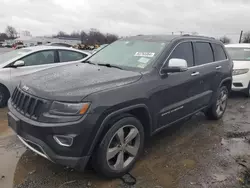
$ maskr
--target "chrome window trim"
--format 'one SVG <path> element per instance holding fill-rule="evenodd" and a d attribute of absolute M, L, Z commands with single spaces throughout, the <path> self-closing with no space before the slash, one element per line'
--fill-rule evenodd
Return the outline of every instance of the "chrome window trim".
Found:
<path fill-rule="evenodd" d="M 174 48 L 173 48 L 168 56 L 162 65 L 159 71 L 160 76 L 161 76 L 165 75 L 161 73 L 162 68 L 163 68 L 169 59 L 173 52 L 180 44 L 188 42 L 196 42 L 211 43 L 211 44 L 213 43 L 221 45 L 219 43 L 215 41 L 215 42 L 206 41 L 200 40 L 194 40 L 196 39 L 192 40 L 193 39 L 189 40 L 182 41 L 176 44 Z M 224 61 L 228 61 L 228 59 L 229 61 L 228 56 L 227 57 L 226 55 L 227 59 L 218 61 L 210 62 L 205 64 L 192 66 L 193 67 L 188 67 L 188 70 L 191 69 L 200 67 L 213 64 L 218 63 Z M 195 53 L 193 54 L 195 55 Z M 195 58 L 195 56 L 193 57 Z M 211 47 L 212 49 L 212 46 Z M 212 50 L 213 52 L 213 49 Z M 213 53 L 214 55 L 214 52 Z"/>

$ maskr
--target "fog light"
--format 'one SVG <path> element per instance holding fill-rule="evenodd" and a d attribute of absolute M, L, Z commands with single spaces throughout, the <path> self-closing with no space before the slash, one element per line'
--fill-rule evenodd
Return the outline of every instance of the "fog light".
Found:
<path fill-rule="evenodd" d="M 60 145 L 65 147 L 69 147 L 72 146 L 74 138 L 72 136 L 58 135 L 54 135 L 53 137 L 56 142 Z"/>

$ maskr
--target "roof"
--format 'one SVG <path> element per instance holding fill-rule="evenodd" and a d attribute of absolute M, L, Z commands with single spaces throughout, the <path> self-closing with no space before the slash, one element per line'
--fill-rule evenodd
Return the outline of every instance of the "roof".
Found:
<path fill-rule="evenodd" d="M 225 47 L 229 47 L 238 48 L 250 48 L 250 44 L 246 43 L 238 43 L 236 44 L 229 44 L 225 45 Z"/>
<path fill-rule="evenodd" d="M 189 35 L 136 35 L 138 36 L 133 36 L 121 39 L 124 40 L 141 40 L 157 42 L 169 42 L 173 40 L 174 39 L 181 38 L 179 39 L 183 38 L 182 39 L 188 38 L 197 39 L 204 39 L 215 40 L 214 38 L 210 37 L 201 36 Z"/>
<path fill-rule="evenodd" d="M 53 46 L 39 45 L 40 46 L 27 47 L 24 49 L 28 49 L 33 51 L 48 50 L 70 50 L 79 52 L 89 54 L 90 56 L 90 53 L 82 50 L 80 50 L 73 48 L 58 46 Z"/>

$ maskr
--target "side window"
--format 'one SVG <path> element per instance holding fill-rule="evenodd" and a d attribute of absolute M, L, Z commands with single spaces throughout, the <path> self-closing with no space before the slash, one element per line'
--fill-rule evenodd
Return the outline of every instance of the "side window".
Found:
<path fill-rule="evenodd" d="M 195 43 L 196 55 L 196 65 L 201 65 L 209 63 L 214 61 L 213 55 L 213 51 L 212 51 L 210 43 L 204 42 L 197 42 Z"/>
<path fill-rule="evenodd" d="M 55 61 L 54 51 L 40 51 L 42 52 L 37 52 L 27 56 L 21 59 L 22 60 L 24 61 L 26 67 L 27 66 L 32 66 L 37 65 L 48 64 L 55 63 L 54 59 Z"/>
<path fill-rule="evenodd" d="M 59 50 L 59 56 L 60 62 L 64 62 L 75 61 L 80 60 L 86 57 L 87 55 L 85 54 L 73 51 L 65 50 Z"/>
<path fill-rule="evenodd" d="M 185 42 L 180 44 L 179 44 L 172 53 L 169 59 L 176 58 L 183 59 L 187 61 L 188 65 L 188 67 L 192 67 L 194 64 L 193 50 L 191 42 Z"/>
<path fill-rule="evenodd" d="M 213 49 L 214 51 L 215 61 L 217 61 L 226 60 L 227 58 L 227 57 L 224 50 L 222 46 L 218 44 L 212 44 Z"/>

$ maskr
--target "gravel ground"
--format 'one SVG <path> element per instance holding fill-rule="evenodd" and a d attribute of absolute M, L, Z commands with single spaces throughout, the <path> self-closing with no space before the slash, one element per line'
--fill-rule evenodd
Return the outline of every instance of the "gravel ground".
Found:
<path fill-rule="evenodd" d="M 224 188 L 245 188 L 249 187 L 250 161 L 250 116 L 248 116 L 250 109 L 250 100 L 242 96 L 237 94 L 237 96 L 232 96 L 229 101 L 227 111 L 223 119 L 219 121 L 208 121 L 201 113 L 196 115 L 188 121 L 168 128 L 151 139 L 146 145 L 143 155 L 131 172 L 132 177 L 128 175 L 124 178 L 126 183 L 121 179 L 109 180 L 103 179 L 90 169 L 83 173 L 68 169 L 52 163 L 24 148 L 13 133 L 7 126 L 6 115 L 7 109 L 0 109 L 0 188 L 7 188 L 13 187 L 18 188 L 55 188 L 85 188 L 89 187 L 96 188 L 101 188 L 118 187 L 125 188 L 129 187 L 156 188 Z M 129 185 L 128 182 L 135 183 L 135 185 Z"/>

